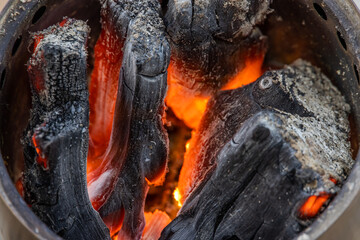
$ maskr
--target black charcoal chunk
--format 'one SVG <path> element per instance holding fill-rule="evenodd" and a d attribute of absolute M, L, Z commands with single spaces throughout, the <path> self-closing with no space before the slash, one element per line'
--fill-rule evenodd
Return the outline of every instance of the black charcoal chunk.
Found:
<path fill-rule="evenodd" d="M 32 102 L 31 118 L 23 140 L 24 145 L 25 163 L 24 179 L 25 199 L 36 215 L 43 221 L 56 233 L 64 239 L 92 239 L 97 240 L 110 239 L 109 231 L 98 214 L 93 208 L 88 197 L 86 181 L 86 163 L 88 144 L 88 137 L 89 111 L 86 66 L 86 41 L 90 30 L 85 22 L 66 18 L 63 25 L 54 25 L 43 31 L 34 34 L 34 38 L 38 41 L 36 48 L 28 64 L 33 97 Z"/>
<path fill-rule="evenodd" d="M 311 223 L 311 220 L 303 221 L 300 217 L 298 210 L 309 196 L 323 193 L 336 194 L 339 188 L 334 185 L 333 179 L 340 183 L 345 179 L 354 162 L 351 157 L 350 144 L 348 140 L 349 130 L 348 116 L 350 109 L 344 98 L 327 77 L 310 64 L 301 59 L 280 70 L 267 72 L 255 82 L 243 88 L 221 92 L 210 100 L 200 126 L 194 151 L 195 161 L 202 173 L 196 178 L 189 195 L 175 220 L 168 225 L 162 233 L 161 239 L 291 239 Z"/>
<path fill-rule="evenodd" d="M 120 213 L 125 215 L 119 236 L 125 236 L 131 239 L 140 239 L 145 222 L 144 217 L 144 204 L 148 188 L 148 181 L 155 181 L 163 175 L 166 168 L 168 151 L 168 138 L 162 123 L 162 117 L 165 109 L 164 100 L 167 89 L 167 68 L 169 64 L 170 48 L 165 35 L 165 28 L 159 15 L 160 5 L 158 1 L 104 1 L 103 11 L 114 17 L 111 21 L 117 30 L 126 36 L 123 61 L 120 73 L 118 98 L 115 109 L 114 131 L 126 121 L 129 131 L 126 136 L 116 136 L 117 142 L 127 138 L 127 148 L 122 169 L 116 181 L 115 187 L 109 198 L 98 211 L 104 219 L 116 219 L 115 215 Z M 125 114 L 121 110 L 124 105 L 127 109 Z"/>

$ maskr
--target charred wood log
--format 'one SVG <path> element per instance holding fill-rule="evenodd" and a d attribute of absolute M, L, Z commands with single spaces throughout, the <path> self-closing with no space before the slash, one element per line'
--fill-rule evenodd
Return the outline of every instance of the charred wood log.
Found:
<path fill-rule="evenodd" d="M 266 39 L 256 26 L 264 20 L 269 12 L 270 0 L 259 0 L 253 1 L 249 0 L 241 1 L 234 0 L 226 1 L 216 1 L 204 0 L 196 1 L 188 0 L 182 1 L 170 0 L 167 6 L 167 11 L 164 19 L 167 30 L 171 40 L 172 50 L 172 56 L 170 77 L 179 84 L 183 86 L 184 90 L 198 96 L 208 96 L 226 84 L 228 80 L 245 67 L 245 60 L 250 57 L 256 57 L 264 54 L 266 47 Z"/>
<path fill-rule="evenodd" d="M 152 132 L 152 136 L 147 139 L 143 139 L 144 143 L 154 138 L 157 146 L 152 150 L 160 155 L 149 157 L 143 165 L 146 169 L 146 176 L 149 181 L 154 181 L 162 175 L 165 169 L 167 156 L 167 144 L 166 135 L 161 123 L 161 117 L 163 109 L 163 104 L 158 95 L 164 95 L 166 91 L 166 81 L 157 86 L 145 86 L 146 84 L 137 85 L 136 80 L 130 78 L 124 82 L 124 70 L 118 80 L 118 90 L 112 127 L 111 139 L 104 155 L 100 156 L 103 163 L 88 174 L 90 197 L 95 208 L 98 209 L 106 202 L 115 187 L 117 179 L 125 160 L 128 150 L 130 129 L 130 125 L 138 121 L 131 111 L 141 111 L 145 114 L 141 122 L 148 122 L 147 126 L 141 126 L 145 133 Z M 107 29 L 111 29 L 110 33 L 116 36 L 111 37 L 118 40 L 118 46 L 112 46 L 112 48 L 121 48 L 124 41 L 130 37 L 134 38 L 126 43 L 135 45 L 134 47 L 126 46 L 122 49 L 132 48 L 134 53 L 136 53 L 136 59 L 128 54 L 128 59 L 124 59 L 122 68 L 130 61 L 136 61 L 137 73 L 145 82 L 154 77 L 165 76 L 169 60 L 169 47 L 164 35 L 164 27 L 162 21 L 159 17 L 159 3 L 156 1 L 140 1 L 135 4 L 133 1 L 102 1 L 102 21 Z M 134 96 L 133 91 L 140 86 L 145 89 L 138 93 L 148 97 L 142 97 Z M 143 103 L 136 104 L 132 101 L 143 101 Z M 149 27 L 150 33 L 146 31 L 145 27 Z M 131 73 L 131 77 L 135 77 L 135 73 Z M 155 133 L 158 133 L 158 137 L 154 137 Z M 152 120 L 147 119 L 151 116 Z M 148 102 L 152 97 L 155 97 Z"/>
<path fill-rule="evenodd" d="M 86 178 L 86 162 L 88 143 L 88 117 L 89 113 L 86 65 L 86 42 L 90 29 L 84 22 L 71 19 L 64 19 L 64 21 L 43 31 L 35 34 L 35 50 L 28 64 L 29 73 L 33 95 L 31 117 L 24 139 L 25 166 L 24 177 L 25 199 L 36 215 L 56 233 L 65 239 L 110 239 L 109 231 L 97 212 L 92 207 L 87 193 Z"/>
<path fill-rule="evenodd" d="M 338 190 L 332 179 L 343 183 L 353 163 L 348 138 L 349 130 L 348 115 L 350 108 L 340 93 L 320 71 L 304 61 L 298 61 L 282 70 L 268 72 L 254 83 L 246 87 L 217 94 L 209 103 L 199 131 L 192 144 L 195 146 L 190 154 L 194 163 L 193 170 L 180 177 L 179 185 L 185 184 L 185 202 L 176 219 L 163 231 L 161 239 L 288 239 L 293 237 L 312 221 L 302 219 L 298 211 L 305 199 L 311 195 L 335 194 Z"/>
<path fill-rule="evenodd" d="M 198 130 L 190 143 L 190 147 L 189 151 L 185 156 L 183 168 L 180 174 L 179 183 L 179 190 L 184 199 L 185 199 L 201 180 L 209 169 L 215 166 L 215 157 L 224 145 L 242 125 L 244 121 L 256 113 L 265 109 L 276 109 L 277 111 L 286 112 L 304 117 L 309 117 L 314 114 L 307 110 L 301 105 L 297 99 L 292 100 L 291 92 L 281 88 L 281 81 L 289 78 L 294 80 L 294 74 L 287 70 L 280 71 L 268 72 L 255 83 L 230 91 L 221 92 L 214 97 L 208 104 L 207 109 Z M 296 74 L 299 76 L 305 75 L 300 70 L 296 70 Z M 193 169 L 193 171 L 188 171 L 188 169 Z"/>
<path fill-rule="evenodd" d="M 113 148 L 118 149 L 118 141 L 122 146 L 125 138 L 127 141 L 125 155 L 113 160 L 124 162 L 115 182 L 115 187 L 105 203 L 100 207 L 99 211 L 106 224 L 110 227 L 111 235 L 116 234 L 121 229 L 119 235 L 126 239 L 140 239 L 144 224 L 144 204 L 148 187 L 148 182 L 153 182 L 162 177 L 165 172 L 168 150 L 168 141 L 166 132 L 162 124 L 162 117 L 164 109 L 164 99 L 167 88 L 167 68 L 169 61 L 170 49 L 164 33 L 164 27 L 159 14 L 160 4 L 156 0 L 152 1 L 139 1 L 135 3 L 131 1 L 106 1 L 104 6 L 108 17 L 113 17 L 117 31 L 125 35 L 124 54 L 120 74 L 118 91 L 110 150 Z M 122 131 L 126 125 L 128 132 Z M 110 157 L 116 156 L 110 153 Z"/>

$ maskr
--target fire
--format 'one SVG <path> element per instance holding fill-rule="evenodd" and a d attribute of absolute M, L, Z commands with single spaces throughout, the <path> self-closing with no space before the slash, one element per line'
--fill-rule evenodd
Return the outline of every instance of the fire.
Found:
<path fill-rule="evenodd" d="M 223 87 L 221 90 L 229 90 L 238 88 L 251 83 L 257 80 L 263 73 L 262 67 L 264 59 L 264 56 L 260 56 L 260 57 L 252 59 L 249 59 L 245 61 L 245 68 L 241 71 Z"/>
<path fill-rule="evenodd" d="M 33 144 L 37 153 L 37 155 L 38 155 L 36 159 L 37 159 L 38 164 L 44 165 L 42 166 L 45 168 L 47 168 L 47 159 L 42 156 L 42 153 L 40 148 L 36 140 L 36 134 L 34 133 L 32 137 Z"/>
<path fill-rule="evenodd" d="M 176 201 L 179 207 L 182 207 L 181 199 L 182 197 L 178 188 L 176 188 L 173 194 L 174 198 Z"/>
<path fill-rule="evenodd" d="M 171 108 L 176 116 L 180 119 L 184 121 L 185 124 L 193 130 L 191 139 L 186 143 L 185 148 L 186 149 L 184 162 L 181 170 L 178 187 L 173 194 L 175 199 L 180 207 L 187 196 L 190 188 L 195 184 L 193 175 L 198 166 L 207 166 L 206 163 L 198 163 L 194 161 L 194 157 L 191 153 L 196 146 L 196 131 L 205 112 L 207 103 L 211 97 L 189 96 L 188 92 L 179 84 L 172 64 L 170 64 L 168 72 L 168 82 L 169 88 L 166 100 L 167 106 Z M 226 90 L 235 89 L 251 83 L 257 80 L 263 73 L 262 67 L 265 55 L 263 53 L 250 58 L 245 61 L 245 67 L 237 74 L 224 86 L 219 90 Z"/>
<path fill-rule="evenodd" d="M 89 195 L 91 199 L 93 206 L 97 211 L 106 197 L 103 188 L 110 189 L 109 184 L 106 179 L 106 174 L 111 175 L 113 170 L 113 163 L 106 162 L 106 156 L 109 146 L 109 142 L 111 137 L 117 91 L 118 89 L 118 81 L 123 54 L 119 45 L 120 39 L 118 39 L 111 29 L 104 28 L 94 49 L 95 59 L 94 67 L 89 88 L 90 95 L 89 99 L 90 105 L 89 148 L 87 170 Z M 207 107 L 208 101 L 212 96 L 200 93 L 195 94 L 187 90 L 180 84 L 182 76 L 178 76 L 173 63 L 170 63 L 168 70 L 168 90 L 165 102 L 168 107 L 172 109 L 177 118 L 183 121 L 189 128 L 193 129 L 192 134 L 194 136 Z M 264 54 L 260 54 L 248 59 L 245 63 L 245 67 L 224 86 L 220 90 L 225 90 L 237 88 L 252 82 L 262 75 L 262 65 L 264 58 Z M 167 225 L 169 221 L 162 212 L 157 212 L 150 216 L 145 214 L 147 222 L 144 233 L 143 238 L 147 240 L 146 232 L 154 231 L 156 236 Z M 172 194 L 177 203 L 178 207 L 182 207 L 182 204 L 186 198 L 185 191 L 189 184 L 193 184 L 190 179 L 186 178 L 182 179 L 180 174 L 179 185 Z M 112 219 L 104 219 L 111 231 L 116 232 L 121 229 L 123 214 L 116 214 L 118 225 L 111 225 Z M 193 172 L 196 163 L 190 161 L 194 158 L 186 158 L 181 173 L 188 172 Z M 193 147 L 197 145 L 193 137 L 185 145 L 186 153 L 190 152 Z M 123 237 L 119 235 L 119 240 Z M 159 225 L 158 227 L 154 228 L 155 225 Z"/>
<path fill-rule="evenodd" d="M 321 194 L 317 196 L 315 195 L 310 196 L 306 201 L 301 207 L 299 210 L 299 215 L 302 219 L 306 219 L 315 217 L 319 212 L 321 208 L 327 201 L 331 196 L 329 193 L 319 193 Z"/>
<path fill-rule="evenodd" d="M 177 117 L 185 123 L 189 128 L 193 129 L 197 129 L 200 123 L 202 117 L 206 109 L 207 104 L 211 96 L 196 95 L 192 95 L 178 82 L 180 82 L 178 74 L 174 68 L 174 64 L 170 63 L 168 70 L 168 87 L 169 87 L 165 101 L 167 106 L 171 108 Z M 264 53 L 259 55 L 245 61 L 245 68 L 243 69 L 229 81 L 226 85 L 221 88 L 221 90 L 228 90 L 237 88 L 248 84 L 253 82 L 263 74 L 262 66 L 264 59 Z"/>
<path fill-rule="evenodd" d="M 145 240 L 150 240 L 159 239 L 162 231 L 171 221 L 170 217 L 164 212 L 157 210 L 154 211 L 156 212 L 146 212 L 144 213 L 145 219 L 145 227 L 143 231 L 142 238 L 140 239 Z M 114 240 L 127 240 L 128 238 L 121 235 L 116 235 L 111 239 Z"/>
<path fill-rule="evenodd" d="M 305 219 L 312 218 L 316 216 L 319 212 L 321 208 L 328 200 L 332 195 L 329 193 L 323 192 L 318 195 L 313 195 L 309 197 L 299 210 L 299 214 L 300 218 Z M 330 175 L 329 180 L 335 184 L 333 185 L 337 185 L 338 181 Z"/>
<path fill-rule="evenodd" d="M 113 183 L 108 180 L 112 175 L 116 175 L 116 170 L 119 164 L 111 162 L 107 156 L 113 123 L 118 86 L 118 81 L 123 57 L 122 48 L 123 42 L 114 31 L 112 27 L 105 23 L 103 29 L 95 46 L 94 53 L 95 56 L 94 69 L 91 76 L 91 81 L 89 85 L 89 103 L 90 107 L 89 126 L 89 146 L 87 162 L 87 180 L 89 196 L 93 206 L 97 210 L 103 204 L 111 190 Z"/>
<path fill-rule="evenodd" d="M 188 141 L 185 146 L 186 151 L 188 151 L 190 147 L 190 142 Z"/>
<path fill-rule="evenodd" d="M 145 220 L 146 224 L 143 232 L 142 239 L 142 240 L 146 240 L 159 239 L 162 231 L 171 221 L 170 217 L 164 212 L 157 210 L 156 209 L 154 213 L 149 212 L 145 212 Z"/>
<path fill-rule="evenodd" d="M 118 81 L 122 59 L 122 54 L 121 47 L 117 44 L 119 40 L 109 29 L 105 28 L 102 31 L 94 50 L 95 56 L 94 70 L 91 76 L 91 81 L 89 87 L 90 118 L 89 131 L 90 139 L 89 143 L 88 166 L 88 173 L 98 168 L 103 159 L 103 156 L 108 146 L 110 139 L 112 129 L 118 85 Z"/>

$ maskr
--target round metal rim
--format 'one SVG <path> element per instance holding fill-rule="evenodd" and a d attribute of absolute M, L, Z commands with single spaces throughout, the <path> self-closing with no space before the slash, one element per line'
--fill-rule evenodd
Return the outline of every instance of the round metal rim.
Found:
<path fill-rule="evenodd" d="M 358 154 L 355 165 L 346 183 L 341 191 L 324 213 L 307 229 L 298 237 L 299 240 L 316 239 L 339 239 L 339 236 L 343 236 L 345 232 L 352 231 L 350 222 L 355 218 L 360 218 L 360 210 L 355 211 L 360 204 L 360 181 L 356 180 L 360 178 L 360 154 Z M 16 220 L 23 226 L 28 235 L 28 239 L 61 239 L 54 233 L 31 212 L 15 188 L 6 170 L 3 159 L 0 154 L 0 205 L 6 206 L 9 211 L 9 216 L 11 222 Z M 347 24 L 357 27 L 353 29 L 346 30 L 346 34 L 353 40 L 348 43 L 350 48 L 354 49 L 356 59 L 360 62 L 360 49 L 356 40 L 358 35 L 360 35 L 360 18 L 359 9 L 352 0 L 325 0 L 324 2 L 343 26 Z M 47 0 L 33 1 L 27 1 L 15 0 L 8 3 L 0 14 L 0 29 L 17 29 L 16 26 L 21 25 L 28 20 L 38 8 L 48 2 Z M 15 41 L 14 37 L 16 33 L 9 34 L 0 30 L 0 41 L 8 46 Z M 21 4 L 24 9 L 13 21 L 8 21 L 11 19 L 12 9 L 14 9 Z M 4 52 L 0 52 L 0 71 L 2 64 L 10 54 L 11 48 Z M 341 232 L 337 226 L 342 226 Z"/>

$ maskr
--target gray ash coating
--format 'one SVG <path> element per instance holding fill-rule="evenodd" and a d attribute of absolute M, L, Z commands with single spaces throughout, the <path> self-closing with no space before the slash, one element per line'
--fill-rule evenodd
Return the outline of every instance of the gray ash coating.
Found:
<path fill-rule="evenodd" d="M 48 29 L 33 34 L 33 38 L 43 37 L 28 63 L 29 75 L 32 80 L 33 106 L 32 117 L 36 117 L 40 118 L 29 122 L 47 122 L 58 125 L 53 127 L 48 125 L 43 128 L 47 136 L 51 135 L 55 137 L 64 126 L 66 120 L 77 122 L 87 123 L 88 119 L 78 119 L 75 113 L 85 113 L 88 108 L 88 89 L 86 80 L 82 79 L 86 71 L 86 59 L 87 55 L 86 48 L 86 42 L 90 29 L 84 22 L 68 19 L 68 21 L 62 28 L 57 25 L 49 27 Z M 77 124 L 70 124 L 67 127 L 73 128 L 84 127 L 87 132 L 87 126 L 80 126 Z"/>
<path fill-rule="evenodd" d="M 216 37 L 231 42 L 236 41 L 236 39 L 248 37 L 256 26 L 264 21 L 267 15 L 270 11 L 270 0 L 245 0 L 241 1 L 235 0 L 220 1 L 202 0 L 170 0 L 168 5 L 169 9 L 165 17 L 166 21 L 167 29 L 172 40 L 177 44 L 188 42 L 207 42 L 211 38 Z"/>
<path fill-rule="evenodd" d="M 317 172 L 322 178 L 325 189 L 317 188 L 317 193 L 324 191 L 328 191 L 334 184 L 330 181 L 330 177 L 334 178 L 340 183 L 345 180 L 354 163 L 351 154 L 349 138 L 350 134 L 350 130 L 348 118 L 350 111 L 350 106 L 346 103 L 345 99 L 340 92 L 321 71 L 309 63 L 302 60 L 298 60 L 283 70 L 278 72 L 273 72 L 271 77 L 273 82 L 278 82 L 283 90 L 289 93 L 291 97 L 313 115 L 307 117 L 281 112 L 277 115 L 283 120 L 281 131 L 282 135 L 296 151 L 295 155 L 302 164 L 304 168 L 309 168 Z M 311 191 L 317 186 L 315 182 L 315 186 L 308 185 L 308 190 Z M 293 76 L 293 78 L 287 78 L 283 76 Z"/>
<path fill-rule="evenodd" d="M 161 7 L 159 1 L 155 0 L 141 0 L 137 1 L 127 0 L 123 1 L 117 0 L 102 0 L 102 11 L 103 21 L 109 21 L 111 25 L 115 28 L 117 32 L 122 38 L 126 38 L 128 50 L 132 52 L 136 61 L 140 75 L 151 76 L 155 76 L 166 71 L 169 63 L 170 53 L 170 47 L 166 37 L 164 24 L 160 14 Z M 132 60 L 128 59 L 124 60 L 128 62 Z"/>
<path fill-rule="evenodd" d="M 64 239 L 88 239 L 97 240 L 110 239 L 109 231 L 97 212 L 93 209 L 87 193 L 86 176 L 86 164 L 88 144 L 89 107 L 87 81 L 86 43 L 90 30 L 85 22 L 67 18 L 63 23 L 52 26 L 41 32 L 33 34 L 34 39 L 41 39 L 28 63 L 28 69 L 32 94 L 32 104 L 31 117 L 23 140 L 25 161 L 24 180 L 25 200 L 31 207 L 34 213 L 52 230 Z"/>
<path fill-rule="evenodd" d="M 349 138 L 349 123 L 347 119 L 350 109 L 344 98 L 327 77 L 309 63 L 301 59 L 283 69 L 267 72 L 255 82 L 241 88 L 219 92 L 208 102 L 207 109 L 194 139 L 191 155 L 193 175 L 186 178 L 190 193 L 177 216 L 163 231 L 160 239 L 168 240 L 211 239 L 292 239 L 312 222 L 313 218 L 299 211 L 305 200 L 315 194 L 328 193 L 333 194 L 340 189 L 329 178 L 335 178 L 341 185 L 354 163 L 351 157 Z"/>

